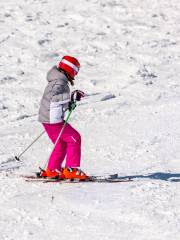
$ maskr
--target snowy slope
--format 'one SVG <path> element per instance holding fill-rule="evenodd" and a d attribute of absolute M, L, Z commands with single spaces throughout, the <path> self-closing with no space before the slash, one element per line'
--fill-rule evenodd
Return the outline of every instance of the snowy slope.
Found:
<path fill-rule="evenodd" d="M 132 0 L 79 0 L 75 1 L 35 0 L 0 0 L 0 7 L 0 139 L 1 143 L 0 148 L 0 239 L 5 240 L 58 239 L 85 239 L 158 240 L 180 239 L 180 212 L 179 208 L 180 196 L 180 115 L 179 111 L 180 99 L 179 67 L 180 49 L 179 25 L 180 21 L 180 4 L 178 0 Z M 46 84 L 45 76 L 50 67 L 58 61 L 64 54 L 74 55 L 80 60 L 82 67 L 76 81 L 75 89 L 80 89 L 86 92 L 87 96 L 76 109 L 71 119 L 71 124 L 81 132 L 83 141 L 82 152 L 82 169 L 89 174 L 104 175 L 117 173 L 121 176 L 130 176 L 135 180 L 129 183 L 115 184 L 80 183 L 59 185 L 24 182 L 18 175 L 24 173 L 30 174 L 45 164 L 53 146 L 45 135 L 21 158 L 21 162 L 12 161 L 12 156 L 21 152 L 43 129 L 37 121 L 39 102 Z"/>

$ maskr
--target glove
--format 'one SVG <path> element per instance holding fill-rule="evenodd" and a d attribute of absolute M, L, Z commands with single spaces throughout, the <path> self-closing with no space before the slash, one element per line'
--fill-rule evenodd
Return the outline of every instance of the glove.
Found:
<path fill-rule="evenodd" d="M 84 92 L 79 90 L 76 90 L 72 92 L 71 97 L 71 101 L 73 102 L 82 100 L 80 99 L 85 96 L 85 93 Z"/>

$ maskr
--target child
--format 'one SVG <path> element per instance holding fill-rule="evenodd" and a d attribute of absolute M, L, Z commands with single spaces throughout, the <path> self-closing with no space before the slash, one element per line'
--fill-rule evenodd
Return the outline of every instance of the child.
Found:
<path fill-rule="evenodd" d="M 50 70 L 47 74 L 47 79 L 48 83 L 46 87 L 41 101 L 39 113 L 39 120 L 43 125 L 47 134 L 53 143 L 55 143 L 62 128 L 64 123 L 64 116 L 67 109 L 71 107 L 71 99 L 70 94 L 69 83 L 74 86 L 74 78 L 77 74 L 80 68 L 80 64 L 76 58 L 69 56 L 64 56 L 60 62 Z M 63 178 L 72 179 L 76 178 L 78 179 L 85 180 L 89 177 L 79 169 L 80 165 L 81 151 L 81 136 L 71 125 L 67 123 L 62 134 L 53 151 L 50 156 L 47 168 L 46 170 L 41 172 L 42 177 L 65 179 Z M 61 167 L 63 161 L 66 156 L 66 161 L 65 168 Z M 80 100 L 82 91 L 79 91 L 79 100 Z"/>

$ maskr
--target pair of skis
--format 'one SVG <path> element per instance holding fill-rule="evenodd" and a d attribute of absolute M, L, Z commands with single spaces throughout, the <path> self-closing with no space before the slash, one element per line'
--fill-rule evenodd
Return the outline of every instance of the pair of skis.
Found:
<path fill-rule="evenodd" d="M 100 176 L 90 176 L 88 180 L 69 179 L 63 179 L 49 178 L 45 178 L 39 177 L 38 175 L 34 175 L 20 176 L 24 178 L 26 182 L 34 182 L 51 183 L 91 183 L 118 183 L 129 182 L 133 180 L 129 178 L 122 178 L 118 177 L 118 174 L 112 174 L 114 175 L 104 176 L 106 177 Z"/>

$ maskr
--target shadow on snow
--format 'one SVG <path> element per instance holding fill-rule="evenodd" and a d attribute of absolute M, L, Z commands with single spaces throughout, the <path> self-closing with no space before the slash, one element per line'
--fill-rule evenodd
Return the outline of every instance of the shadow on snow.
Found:
<path fill-rule="evenodd" d="M 153 173 L 146 175 L 132 175 L 121 177 L 118 178 L 121 179 L 129 178 L 133 180 L 134 179 L 146 179 L 161 180 L 175 182 L 180 182 L 180 173 L 172 173 L 156 172 L 158 173 Z"/>

